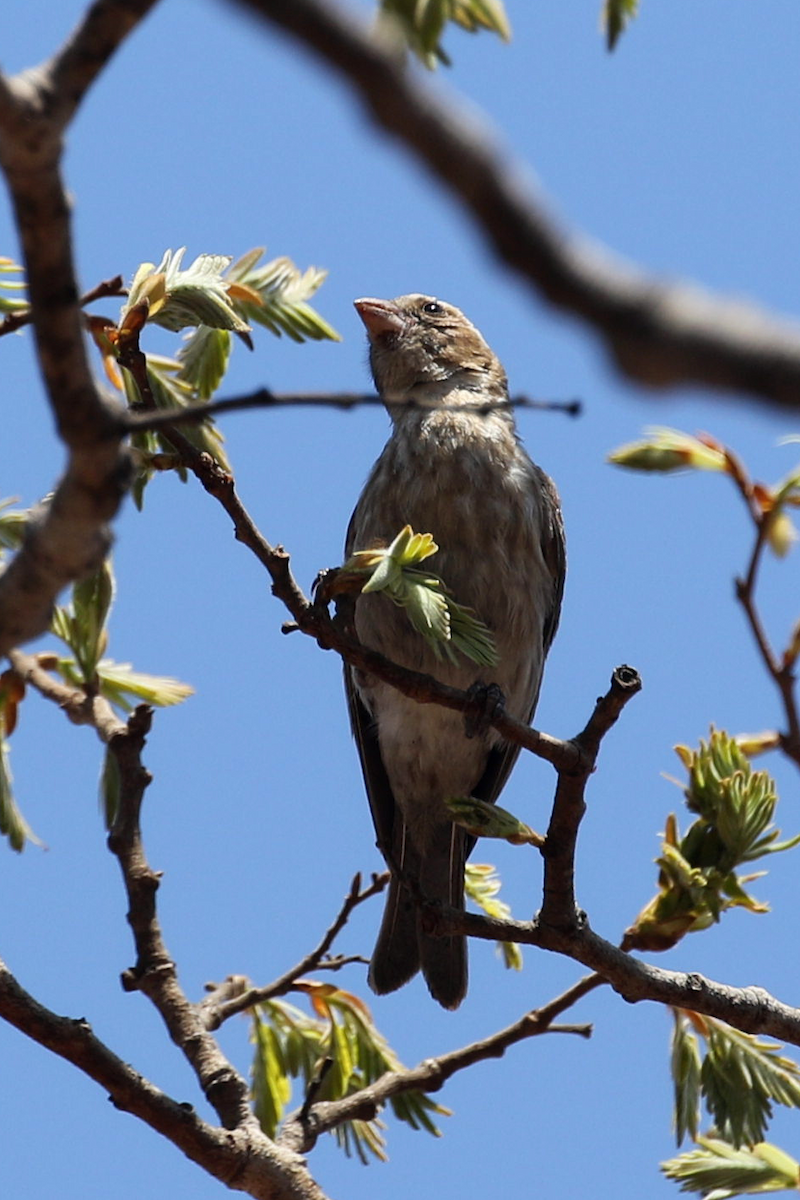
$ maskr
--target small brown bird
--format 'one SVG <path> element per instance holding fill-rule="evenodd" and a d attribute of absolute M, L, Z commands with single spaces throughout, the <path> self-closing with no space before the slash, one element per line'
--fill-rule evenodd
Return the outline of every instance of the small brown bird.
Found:
<path fill-rule="evenodd" d="M 546 655 L 557 627 L 565 575 L 565 544 L 558 496 L 552 481 L 531 461 L 517 439 L 503 367 L 480 334 L 458 308 L 428 296 L 413 293 L 393 300 L 359 299 L 354 304 L 368 332 L 372 377 L 393 418 L 393 431 L 366 484 L 352 517 L 346 540 L 346 553 L 388 544 L 407 523 L 417 532 L 430 532 L 440 548 L 432 564 L 459 604 L 470 606 L 494 634 L 499 661 L 486 680 L 500 686 L 509 714 L 528 723 L 534 713 Z M 495 802 L 519 754 L 490 728 L 468 739 L 461 714 L 435 705 L 420 705 L 371 675 L 345 667 L 346 688 L 379 847 L 428 900 L 463 908 L 465 861 L 475 841 L 450 819 L 443 798 L 468 795 Z M 431 995 L 447 1009 L 457 1008 L 467 991 L 467 955 L 464 937 L 436 937 L 423 930 L 413 896 L 393 877 L 369 973 L 369 985 L 379 995 L 398 989 L 421 968 Z M 456 664 L 440 658 L 385 595 L 369 594 L 357 598 L 354 621 L 359 640 L 395 662 L 464 690 L 476 682 L 478 668 L 462 655 Z"/>

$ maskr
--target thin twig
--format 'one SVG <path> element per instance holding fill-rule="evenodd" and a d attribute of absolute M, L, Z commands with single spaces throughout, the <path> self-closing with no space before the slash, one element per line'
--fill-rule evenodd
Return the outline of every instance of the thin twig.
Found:
<path fill-rule="evenodd" d="M 122 276 L 119 275 L 101 282 L 81 296 L 79 303 L 82 309 L 100 298 L 117 297 L 127 295 L 127 290 L 123 284 Z M 13 332 L 31 323 L 33 318 L 31 307 L 6 315 L 0 322 L 0 337 Z"/>
<path fill-rule="evenodd" d="M 787 730 L 779 734 L 781 750 L 800 768 L 800 712 L 797 701 L 795 663 L 789 655 L 781 661 L 770 643 L 756 599 L 757 582 L 772 524 L 779 512 L 774 508 L 765 508 L 759 503 L 755 489 L 741 460 L 727 448 L 725 453 L 729 473 L 748 510 L 755 532 L 752 548 L 744 575 L 735 579 L 735 593 L 743 611 L 764 667 L 778 690 L 787 724 Z"/>
<path fill-rule="evenodd" d="M 331 407 L 345 412 L 361 406 L 392 407 L 390 403 L 373 393 L 274 393 L 263 387 L 256 392 L 248 395 L 155 412 L 130 412 L 125 419 L 125 426 L 132 432 L 157 431 L 171 425 L 194 424 L 228 412 L 281 407 Z M 571 416 L 579 416 L 583 410 L 581 401 L 536 400 L 523 396 L 516 396 L 507 401 L 479 406 L 478 412 L 488 412 L 491 408 L 508 407 L 558 412 Z M 414 401 L 404 401 L 397 405 L 406 409 L 414 406 Z"/>
<path fill-rule="evenodd" d="M 356 907 L 384 890 L 389 880 L 388 872 L 379 875 L 373 874 L 371 883 L 362 890 L 360 874 L 356 874 L 339 912 L 317 946 L 299 962 L 270 984 L 262 987 L 250 987 L 229 997 L 223 995 L 216 1001 L 216 991 L 202 1003 L 205 1028 L 214 1030 L 231 1017 L 269 999 L 287 994 L 306 973 L 322 968 L 337 969 L 349 961 L 362 961 L 359 956 L 353 956 L 349 959 L 335 960 L 325 963 L 324 957 Z"/>
<path fill-rule="evenodd" d="M 369 23 L 333 0 L 239 0 L 240 5 L 286 31 L 339 75 L 363 103 L 369 115 L 385 133 L 399 141 L 463 205 L 498 257 L 553 305 L 575 314 L 602 338 L 620 369 L 633 381 L 655 389 L 695 383 L 725 390 L 737 396 L 756 394 L 790 409 L 797 409 L 800 392 L 800 325 L 742 301 L 704 291 L 698 285 L 669 282 L 644 273 L 616 258 L 611 251 L 565 229 L 549 212 L 529 181 L 529 170 L 512 160 L 485 117 L 479 122 L 447 96 L 443 86 L 434 87 L 407 67 L 397 49 L 376 38 Z"/>

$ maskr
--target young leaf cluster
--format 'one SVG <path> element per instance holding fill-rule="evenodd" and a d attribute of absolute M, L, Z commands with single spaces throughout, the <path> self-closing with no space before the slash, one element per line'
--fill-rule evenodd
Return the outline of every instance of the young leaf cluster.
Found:
<path fill-rule="evenodd" d="M 638 15 L 639 5 L 639 0 L 604 0 L 601 16 L 601 26 L 606 33 L 608 51 L 613 51 L 619 38 L 625 30 L 629 23 Z"/>
<path fill-rule="evenodd" d="M 124 367 L 121 379 L 115 363 L 131 339 L 137 338 L 146 323 L 155 323 L 175 332 L 191 328 L 175 358 L 146 354 L 149 401 L 158 409 L 172 409 L 211 399 L 224 377 L 229 363 L 233 333 L 249 345 L 252 322 L 262 325 L 277 337 L 284 333 L 297 342 L 326 339 L 338 340 L 339 336 L 308 302 L 328 273 L 313 266 L 302 272 L 286 256 L 259 265 L 265 250 L 256 247 L 233 263 L 229 256 L 202 254 L 186 269 L 182 265 L 185 247 L 175 252 L 167 250 L 159 264 L 145 263 L 138 268 L 116 327 L 90 322 L 90 329 L 104 357 L 108 377 L 123 391 L 130 406 L 141 406 L 142 398 L 136 378 Z M 138 507 L 142 506 L 144 490 L 155 470 L 176 469 L 182 478 L 187 477 L 166 432 L 137 432 L 132 438 L 138 469 L 132 493 Z M 230 469 L 222 448 L 223 438 L 211 419 L 181 426 L 182 434 L 199 450 L 210 454 L 225 470 Z"/>
<path fill-rule="evenodd" d="M 471 33 L 486 30 L 496 33 L 505 41 L 510 41 L 511 30 L 502 0 L 381 0 L 379 17 L 382 28 L 400 39 L 428 69 L 435 69 L 438 63 L 449 65 L 451 61 L 441 45 L 441 38 L 450 21 Z"/>
<path fill-rule="evenodd" d="M 800 537 L 788 510 L 800 506 L 800 467 L 796 467 L 772 486 L 750 480 L 737 454 L 707 434 L 690 435 L 668 427 L 653 426 L 645 429 L 645 439 L 624 445 L 608 455 L 608 461 L 621 467 L 648 472 L 665 473 L 687 469 L 721 472 L 731 478 L 748 504 L 758 527 L 763 530 L 764 540 L 778 557 L 785 557 Z M 785 444 L 796 441 L 796 436 L 783 439 Z"/>
<path fill-rule="evenodd" d="M 353 552 L 339 573 L 340 582 L 351 578 L 362 581 L 360 588 L 362 594 L 383 592 L 398 606 L 404 608 L 414 629 L 423 636 L 439 657 L 446 657 L 455 663 L 459 651 L 478 665 L 493 666 L 498 662 L 493 635 L 472 610 L 457 603 L 448 592 L 441 578 L 429 571 L 421 569 L 417 565 L 437 552 L 438 547 L 430 534 L 417 534 L 407 524 L 388 547 Z"/>
<path fill-rule="evenodd" d="M 176 705 L 193 693 L 191 687 L 174 679 L 136 672 L 131 665 L 104 657 L 108 644 L 108 623 L 115 592 L 115 583 L 110 560 L 106 560 L 98 570 L 73 586 L 70 603 L 55 608 L 50 630 L 70 650 L 68 655 L 45 652 L 37 656 L 39 666 L 59 676 L 64 683 L 87 696 L 100 695 L 122 714 L 129 714 L 138 702 L 158 707 Z M 20 852 L 28 840 L 38 842 L 14 801 L 7 741 L 16 726 L 19 707 L 25 696 L 25 687 L 21 678 L 11 669 L 0 675 L 0 834 L 6 836 L 12 848 Z M 0 547 L 15 549 L 22 539 L 29 512 L 8 511 L 8 502 L 0 503 Z M 107 823 L 113 821 L 118 795 L 118 783 L 113 756 L 107 752 L 101 778 L 101 797 Z"/>
<path fill-rule="evenodd" d="M 800 1066 L 780 1053 L 783 1047 L 738 1030 L 716 1019 L 683 1010 L 673 1010 L 674 1021 L 671 1060 L 675 1097 L 675 1125 L 678 1145 L 687 1137 L 698 1139 L 702 1104 L 706 1107 L 719 1138 L 737 1148 L 743 1145 L 753 1146 L 762 1140 L 772 1115 L 772 1104 L 800 1108 Z M 699 1038 L 703 1038 L 705 1053 L 700 1052 Z"/>
<path fill-rule="evenodd" d="M 445 804 L 453 820 L 474 837 L 496 838 L 507 841 L 513 845 L 532 845 L 538 847 L 544 846 L 545 838 L 504 808 L 470 796 L 464 797 L 445 797 Z"/>
<path fill-rule="evenodd" d="M 492 864 L 467 863 L 465 867 L 465 895 L 492 919 L 505 920 L 511 918 L 511 908 L 507 903 L 499 898 L 501 880 Z M 517 942 L 497 942 L 497 948 L 503 959 L 507 969 L 521 970 L 523 965 L 522 949 Z"/>
<path fill-rule="evenodd" d="M 727 1142 L 712 1136 L 698 1138 L 698 1148 L 661 1164 L 661 1169 L 667 1177 L 680 1183 L 680 1191 L 702 1194 L 705 1200 L 727 1200 L 731 1197 L 787 1191 L 797 1192 L 800 1182 L 800 1164 L 775 1146 L 768 1143 L 759 1143 L 750 1147 L 735 1148 Z"/>
<path fill-rule="evenodd" d="M 701 741 L 698 751 L 681 746 L 675 748 L 690 776 L 684 793 L 688 810 L 698 816 L 682 837 L 673 813 L 668 818 L 659 859 L 659 891 L 626 932 L 624 946 L 629 949 L 661 950 L 670 948 L 687 933 L 710 927 L 727 908 L 740 906 L 759 913 L 768 909 L 748 894 L 743 886 L 758 875 L 739 876 L 737 867 L 799 844 L 800 836 L 779 843 L 779 830 L 772 824 L 778 797 L 774 782 L 766 771 L 755 771 L 737 741 L 723 731 L 712 730 L 708 743 Z"/>
<path fill-rule="evenodd" d="M 25 280 L 15 280 L 6 278 L 10 275 L 23 275 L 23 269 L 11 259 L 6 257 L 0 257 L 0 314 L 7 314 L 25 311 L 29 306 L 28 301 L 18 294 L 26 290 Z"/>
<path fill-rule="evenodd" d="M 253 1010 L 251 1039 L 253 1043 L 252 1088 L 256 1114 L 266 1135 L 274 1137 L 291 1096 L 291 1079 L 301 1080 L 305 1093 L 313 1086 L 317 1100 L 336 1100 L 356 1092 L 388 1072 L 401 1069 L 401 1063 L 373 1023 L 368 1007 L 359 998 L 332 985 L 307 981 L 298 984 L 298 989 L 306 992 L 314 1012 L 313 1017 L 285 1000 L 268 1000 Z M 355 1154 L 365 1165 L 371 1158 L 385 1160 L 384 1124 L 377 1118 L 371 1120 L 355 1119 L 341 1125 L 333 1131 L 339 1145 L 348 1155 Z M 434 1103 L 422 1091 L 410 1091 L 396 1095 L 389 1102 L 396 1119 L 440 1137 L 432 1115 L 449 1115 L 448 1110 Z"/>

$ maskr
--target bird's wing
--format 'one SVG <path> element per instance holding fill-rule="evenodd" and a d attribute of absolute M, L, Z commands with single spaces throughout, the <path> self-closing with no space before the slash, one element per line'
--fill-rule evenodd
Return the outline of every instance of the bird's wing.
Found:
<path fill-rule="evenodd" d="M 552 580 L 551 600 L 543 621 L 542 642 L 542 658 L 546 656 L 555 635 L 559 622 L 566 567 L 566 551 L 565 536 L 559 500 L 555 487 L 549 477 L 537 468 L 537 484 L 543 497 L 541 546 L 543 560 Z M 484 773 L 472 794 L 488 803 L 496 802 L 519 755 L 520 747 L 509 743 L 503 747 L 491 749 Z M 536 692 L 531 698 L 531 704 L 526 718 L 528 723 L 532 720 L 538 698 L 538 686 Z"/>
<path fill-rule="evenodd" d="M 360 698 L 356 689 L 351 668 L 345 663 L 344 670 L 344 679 L 352 730 L 357 746 L 379 848 L 391 852 L 393 845 L 396 804 L 380 752 L 378 738 L 374 720 Z"/>
<path fill-rule="evenodd" d="M 550 607 L 545 619 L 543 629 L 543 647 L 546 656 L 558 627 L 566 573 L 566 540 L 559 498 L 555 486 L 550 478 L 543 472 L 539 471 L 543 500 L 543 527 L 541 541 L 543 559 L 552 579 L 553 587 Z"/>

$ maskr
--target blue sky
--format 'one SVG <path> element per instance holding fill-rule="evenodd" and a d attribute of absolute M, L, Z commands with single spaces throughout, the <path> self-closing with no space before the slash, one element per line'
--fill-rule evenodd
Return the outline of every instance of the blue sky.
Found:
<path fill-rule="evenodd" d="M 166 247 L 237 255 L 255 245 L 331 271 L 316 304 L 344 341 L 303 346 L 258 336 L 254 355 L 237 346 L 226 394 L 265 384 L 277 391 L 360 390 L 368 385 L 364 339 L 351 299 L 425 290 L 462 306 L 502 358 L 514 390 L 585 401 L 581 420 L 521 412 L 519 426 L 529 451 L 559 482 L 568 531 L 569 575 L 561 628 L 550 658 L 536 725 L 562 737 L 578 731 L 618 662 L 635 664 L 646 684 L 604 746 L 578 848 L 578 897 L 597 931 L 614 940 L 654 892 L 658 833 L 681 793 L 661 775 L 679 772 L 673 744 L 697 742 L 712 722 L 733 732 L 773 727 L 781 716 L 733 600 L 732 577 L 745 565 L 750 538 L 741 503 L 720 476 L 652 478 L 622 473 L 604 463 L 607 452 L 652 422 L 710 431 L 739 450 L 757 477 L 773 481 L 795 463 L 797 448 L 776 445 L 791 425 L 748 400 L 687 390 L 653 397 L 619 379 L 592 333 L 549 308 L 497 265 L 459 208 L 405 154 L 374 131 L 349 93 L 294 44 L 262 32 L 233 8 L 210 0 L 164 0 L 99 79 L 69 134 L 66 173 L 74 199 L 76 252 L 83 285 L 158 259 Z M 228 521 L 198 487 L 162 477 L 149 488 L 143 515 L 128 506 L 119 521 L 115 562 L 119 588 L 109 652 L 143 670 L 175 675 L 197 688 L 186 705 L 157 715 L 145 758 L 154 776 L 143 824 L 151 864 L 164 871 L 159 911 L 188 994 L 233 971 L 267 983 L 307 950 L 335 912 L 353 871 L 380 867 L 341 692 L 339 663 L 305 639 L 280 635 L 284 615 L 256 562 L 233 540 Z M 800 99 L 798 9 L 791 0 L 650 4 L 611 57 L 597 30 L 598 1 L 564 6 L 508 2 L 515 40 L 450 35 L 453 70 L 439 72 L 436 85 L 487 114 L 563 220 L 650 270 L 752 298 L 786 314 L 797 310 Z M 328 1194 L 353 1199 L 494 1194 L 579 1195 L 589 1176 L 595 1197 L 677 1195 L 655 1166 L 672 1152 L 667 1014 L 599 991 L 574 1010 L 575 1020 L 595 1022 L 592 1041 L 540 1037 L 456 1078 L 440 1098 L 454 1111 L 439 1142 L 389 1123 L 389 1165 L 363 1168 L 323 1141 L 311 1165 Z M 117 866 L 107 853 L 95 798 L 100 751 L 96 738 L 32 696 L 12 741 L 18 801 L 48 849 L 0 854 L 0 950 L 25 987 L 58 1012 L 87 1018 L 112 1048 L 173 1095 L 203 1107 L 190 1074 L 144 997 L 122 993 L 117 979 L 132 957 Z M 97 1086 L 9 1029 L 0 1026 L 0 1123 L 6 1194 L 28 1199 L 177 1194 L 212 1200 L 223 1188 L 132 1118 L 115 1112 Z M 307 588 L 320 567 L 337 564 L 350 511 L 388 429 L 384 413 L 288 411 L 232 415 L 223 426 L 242 497 L 268 538 L 290 550 L 297 579 Z M 558 993 L 582 973 L 574 963 L 530 950 L 522 974 L 505 973 L 487 944 L 472 946 L 470 997 L 456 1015 L 438 1010 L 419 981 L 372 1006 L 377 1022 L 407 1064 L 484 1036 Z M 737 985 L 759 983 L 790 1003 L 797 996 L 793 858 L 786 854 L 753 889 L 775 909 L 768 917 L 736 913 L 659 960 Z M 0 492 L 30 504 L 51 488 L 62 464 L 26 333 L 0 345 L 5 397 Z M 75 0 L 7 0 L 0 13 L 4 69 L 29 67 L 53 50 L 83 7 Z M 489 845 L 478 856 L 500 865 L 507 897 L 521 918 L 538 908 L 541 864 L 529 851 Z M 797 617 L 798 557 L 766 563 L 761 592 L 766 621 L 779 642 Z M 536 826 L 545 825 L 554 782 L 549 767 L 528 757 L 517 766 L 503 803 Z M 368 953 L 379 918 L 379 901 L 355 916 L 338 948 Z M 776 760 L 785 833 L 798 829 L 796 778 Z M 223 1045 L 242 1069 L 249 1062 L 245 1023 L 234 1020 L 222 1032 Z M 798 1123 L 781 1114 L 770 1137 L 797 1154 Z M 0 254 L 18 253 L 7 201 L 0 206 Z M 340 981 L 367 996 L 359 968 Z"/>

